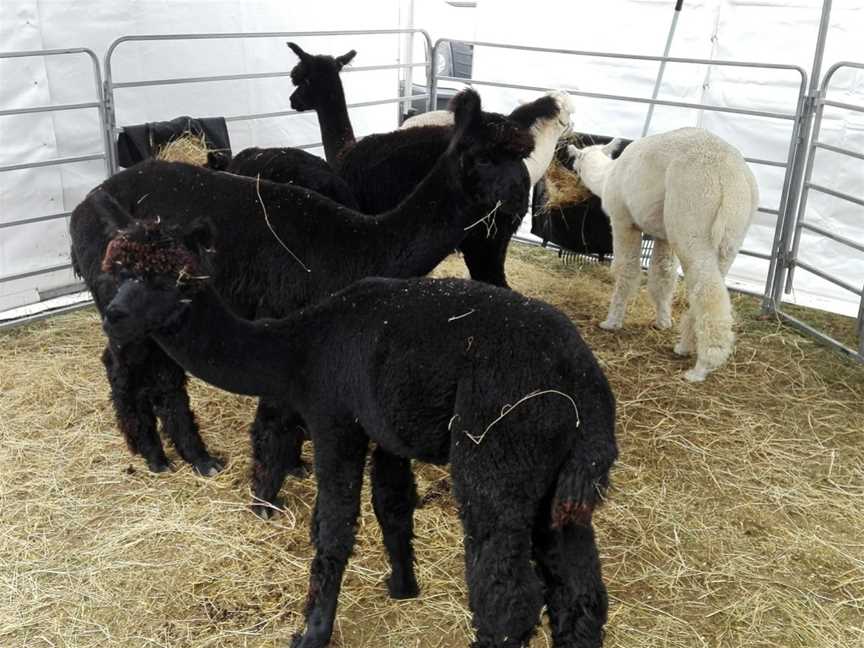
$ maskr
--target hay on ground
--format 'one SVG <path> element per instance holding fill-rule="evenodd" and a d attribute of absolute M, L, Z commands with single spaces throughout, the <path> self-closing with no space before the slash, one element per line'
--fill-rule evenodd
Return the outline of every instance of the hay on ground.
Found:
<path fill-rule="evenodd" d="M 731 362 L 701 385 L 683 379 L 688 362 L 673 355 L 674 332 L 653 330 L 645 291 L 634 303 L 625 330 L 615 334 L 599 328 L 612 286 L 606 268 L 562 266 L 551 252 L 513 245 L 506 267 L 513 288 L 556 305 L 574 320 L 604 366 L 618 399 L 618 438 L 621 451 L 608 501 L 594 518 L 611 602 L 606 648 L 851 648 L 864 645 L 864 370 L 772 320 L 758 320 L 758 300 L 736 295 L 738 345 Z M 0 333 L 4 351 L 0 358 L 0 646 L 11 648 L 157 646 L 176 648 L 285 646 L 301 622 L 311 555 L 308 526 L 315 495 L 314 480 L 290 480 L 282 490 L 286 513 L 267 523 L 250 513 L 248 426 L 254 415 L 255 400 L 227 394 L 192 380 L 191 397 L 209 447 L 228 461 L 226 471 L 213 478 L 198 477 L 168 449 L 178 471 L 159 475 L 149 473 L 140 458 L 130 457 L 114 423 L 99 355 L 104 343 L 95 311 L 85 310 Z M 419 490 L 426 503 L 414 517 L 421 598 L 396 602 L 386 597 L 387 562 L 367 489 L 364 493 L 356 550 L 346 573 L 334 635 L 334 648 L 464 648 L 470 635 L 460 526 L 443 468 L 420 465 L 417 470 Z M 463 262 L 449 259 L 436 274 L 464 274 Z M 548 648 L 552 641 L 545 628 L 530 646 Z M 680 319 L 682 302 L 679 294 L 674 314 Z"/>

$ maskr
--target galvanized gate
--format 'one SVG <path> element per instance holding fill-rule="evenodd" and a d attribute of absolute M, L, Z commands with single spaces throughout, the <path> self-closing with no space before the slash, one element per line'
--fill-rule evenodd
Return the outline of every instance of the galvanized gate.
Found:
<path fill-rule="evenodd" d="M 773 311 L 783 320 L 864 363 L 864 285 L 857 285 L 803 260 L 799 256 L 802 233 L 805 229 L 811 233 L 834 241 L 845 247 L 864 253 L 864 241 L 855 241 L 810 222 L 806 217 L 808 197 L 813 192 L 864 207 L 864 194 L 851 195 L 814 182 L 813 175 L 819 150 L 827 151 L 861 161 L 859 178 L 864 178 L 864 151 L 855 151 L 819 140 L 826 107 L 864 114 L 864 106 L 830 99 L 831 84 L 837 72 L 844 69 L 864 70 L 864 63 L 844 61 L 832 65 L 823 78 L 815 99 L 815 114 L 810 141 L 806 151 L 807 159 L 803 179 L 801 197 L 796 218 L 790 218 L 787 222 L 784 239 L 787 243 L 778 253 L 780 270 L 771 292 Z M 793 289 L 795 272 L 797 267 L 836 285 L 859 297 L 859 306 L 856 324 L 857 348 L 851 347 L 789 313 L 782 305 L 782 295 L 790 293 Z M 787 247 L 791 235 L 791 247 Z M 806 154 L 802 149 L 801 158 Z"/>
<path fill-rule="evenodd" d="M 801 133 L 805 120 L 805 101 L 807 86 L 807 74 L 800 66 L 766 63 L 640 55 L 522 46 L 502 43 L 461 41 L 472 46 L 526 52 L 570 55 L 574 57 L 607 59 L 623 61 L 644 61 L 667 65 L 679 64 L 739 68 L 751 68 L 788 73 L 795 76 L 798 82 L 798 90 L 796 102 L 785 112 L 757 110 L 745 107 L 731 107 L 704 103 L 664 100 L 655 98 L 594 92 L 573 88 L 552 88 L 493 80 L 436 75 L 430 89 L 433 106 L 436 102 L 437 86 L 438 81 L 455 81 L 473 85 L 537 91 L 546 91 L 552 89 L 562 89 L 572 95 L 586 98 L 711 111 L 737 115 L 749 115 L 787 122 L 790 126 L 786 160 L 769 160 L 744 156 L 750 164 L 784 168 L 784 179 L 778 206 L 760 206 L 758 211 L 775 216 L 775 246 L 788 211 L 792 173 L 801 138 Z M 742 249 L 739 253 L 769 261 L 773 258 L 770 250 L 758 250 Z M 436 41 L 433 50 L 433 59 L 439 47 L 454 39 L 443 38 Z"/>
<path fill-rule="evenodd" d="M 25 162 L 0 166 L 0 174 L 22 170 L 63 165 L 102 159 L 106 161 L 106 172 L 111 172 L 108 162 L 110 145 L 106 133 L 106 124 L 102 91 L 102 80 L 99 60 L 93 51 L 85 48 L 71 48 L 69 49 L 37 50 L 0 53 L 0 59 L 18 59 L 40 57 L 73 56 L 84 56 L 90 60 L 92 67 L 92 77 L 94 85 L 94 95 L 91 101 L 73 103 L 31 106 L 23 108 L 14 108 L 0 109 L 0 117 L 4 116 L 79 110 L 97 110 L 99 119 L 101 151 L 83 155 L 61 157 L 31 162 Z M 41 214 L 22 219 L 0 222 L 0 232 L 8 228 L 38 225 L 45 222 L 68 218 L 72 212 L 64 211 L 59 213 Z M 71 269 L 71 262 L 64 263 L 0 276 L 0 284 Z"/>
<path fill-rule="evenodd" d="M 410 71 L 416 68 L 425 68 L 427 80 L 434 76 L 431 54 L 432 45 L 428 33 L 421 29 L 389 29 L 382 30 L 232 33 L 217 33 L 125 36 L 113 41 L 105 56 L 105 82 L 104 91 L 106 106 L 108 136 L 112 143 L 124 126 L 117 121 L 117 90 L 155 86 L 170 86 L 240 80 L 277 78 L 290 76 L 290 70 L 201 76 L 164 78 L 141 81 L 117 81 L 113 69 L 113 57 L 118 48 L 126 43 L 141 42 L 201 41 L 345 36 L 365 37 L 380 36 L 406 36 L 412 39 L 416 36 L 421 37 L 424 48 L 424 62 L 408 62 L 385 65 L 359 66 L 346 67 L 341 73 L 358 73 L 383 70 L 404 70 L 408 81 L 399 90 L 398 96 L 363 102 L 348 104 L 348 109 L 385 104 L 396 104 L 398 109 L 405 105 L 410 106 L 412 101 L 426 100 L 428 109 L 429 94 L 411 95 Z M 263 113 L 230 115 L 225 117 L 227 123 L 287 116 L 299 114 L 296 110 L 288 109 Z M 113 145 L 111 151 L 111 164 L 114 171 L 119 170 Z M 301 144 L 298 148 L 315 148 L 322 145 L 320 141 Z M 176 115 L 161 115 L 162 120 Z M 215 114 L 222 114 L 218 109 Z"/>

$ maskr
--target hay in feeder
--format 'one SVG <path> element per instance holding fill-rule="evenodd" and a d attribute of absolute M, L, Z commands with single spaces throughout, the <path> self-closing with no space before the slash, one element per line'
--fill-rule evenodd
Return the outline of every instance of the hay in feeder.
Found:
<path fill-rule="evenodd" d="M 547 212 L 582 203 L 594 195 L 583 183 L 579 175 L 565 165 L 555 156 L 552 160 L 544 176 L 544 180 L 547 200 L 542 207 L 543 212 Z"/>
<path fill-rule="evenodd" d="M 160 147 L 154 157 L 160 160 L 174 162 L 179 162 L 202 167 L 207 165 L 209 153 L 217 150 L 209 148 L 204 134 L 198 134 L 186 131 Z"/>
<path fill-rule="evenodd" d="M 864 369 L 774 321 L 757 320 L 758 299 L 736 295 L 738 344 L 731 361 L 702 384 L 686 383 L 682 374 L 691 363 L 672 354 L 675 332 L 652 329 L 650 303 L 644 290 L 633 302 L 626 328 L 616 334 L 600 329 L 613 281 L 605 267 L 562 266 L 551 251 L 512 244 L 506 265 L 513 288 L 556 305 L 578 325 L 607 373 L 618 400 L 617 434 L 621 451 L 608 500 L 594 518 L 611 605 L 605 648 L 853 648 L 864 639 L 864 432 L 862 428 Z M 161 646 L 180 648 L 285 646 L 301 624 L 311 556 L 308 527 L 315 496 L 315 481 L 290 479 L 282 490 L 285 513 L 266 523 L 249 512 L 249 428 L 256 400 L 224 393 L 192 379 L 189 392 L 210 450 L 229 461 L 217 477 L 198 477 L 166 446 L 177 472 L 155 475 L 128 453 L 114 420 L 99 354 L 106 343 L 92 308 L 0 333 L 0 607 L 0 644 L 3 648 Z M 461 528 L 443 468 L 417 464 L 418 491 L 425 504 L 415 515 L 417 569 L 422 595 L 417 600 L 391 601 L 386 594 L 387 563 L 366 480 L 354 554 L 347 569 L 335 626 L 333 648 L 465 648 L 471 635 L 465 583 Z M 465 265 L 451 258 L 435 274 L 462 275 Z M 532 648 L 552 646 L 547 627 L 531 643 Z M 855 320 L 832 317 L 845 332 Z M 683 303 L 679 292 L 674 313 L 680 319 Z"/>

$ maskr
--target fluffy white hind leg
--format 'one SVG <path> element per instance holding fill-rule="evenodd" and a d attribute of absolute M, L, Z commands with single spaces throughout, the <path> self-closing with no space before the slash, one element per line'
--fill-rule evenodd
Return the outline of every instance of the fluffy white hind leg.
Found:
<path fill-rule="evenodd" d="M 677 260 L 671 249 L 670 244 L 665 240 L 655 238 L 648 274 L 648 290 L 655 305 L 656 313 L 656 327 L 660 329 L 669 329 L 672 325 L 672 300 L 677 277 Z"/>
<path fill-rule="evenodd" d="M 693 317 L 689 307 L 681 319 L 680 328 L 680 336 L 678 341 L 673 348 L 674 353 L 680 356 L 689 356 L 696 350 L 696 339 L 693 324 Z"/>
<path fill-rule="evenodd" d="M 610 269 L 615 277 L 615 284 L 606 320 L 600 323 L 600 327 L 607 330 L 616 330 L 622 327 L 628 303 L 635 292 L 639 287 L 641 280 L 640 254 L 642 232 L 629 222 L 619 225 L 612 218 L 613 240 L 613 261 Z"/>
<path fill-rule="evenodd" d="M 723 365 L 731 353 L 734 341 L 732 329 L 732 315 L 730 298 L 721 272 L 715 259 L 708 258 L 684 268 L 685 280 L 687 284 L 691 323 L 696 344 L 697 360 L 696 365 L 685 374 L 686 379 L 692 381 L 702 381 L 710 373 Z"/>

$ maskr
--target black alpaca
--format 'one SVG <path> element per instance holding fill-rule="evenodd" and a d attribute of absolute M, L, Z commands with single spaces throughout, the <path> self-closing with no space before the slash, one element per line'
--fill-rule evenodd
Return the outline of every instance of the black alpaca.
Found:
<path fill-rule="evenodd" d="M 259 176 L 264 179 L 276 182 L 292 184 L 315 191 L 353 209 L 358 209 L 357 203 L 347 184 L 332 169 L 327 162 L 319 157 L 300 149 L 288 147 L 280 148 L 262 148 L 252 147 L 243 150 L 235 156 L 226 171 L 239 175 L 254 177 Z"/>
<path fill-rule="evenodd" d="M 294 636 L 295 648 L 321 648 L 330 640 L 342 576 L 354 544 L 365 460 L 370 440 L 376 444 L 371 473 L 374 505 L 392 567 L 388 590 L 395 597 L 414 596 L 418 590 L 413 567 L 412 520 L 416 497 L 410 459 L 451 465 L 453 488 L 465 534 L 466 576 L 476 636 L 473 648 L 514 648 L 527 646 L 546 604 L 556 648 L 595 648 L 601 645 L 607 602 L 591 520 L 608 484 L 608 473 L 617 455 L 614 431 L 614 400 L 605 376 L 573 324 L 553 307 L 506 290 L 463 280 L 364 279 L 326 300 L 281 320 L 246 321 L 232 314 L 198 276 L 209 275 L 206 232 L 173 233 L 151 221 L 121 230 L 108 247 L 102 268 L 113 273 L 120 286 L 105 310 L 104 328 L 113 339 L 122 340 L 151 335 L 166 352 L 193 375 L 229 391 L 283 401 L 307 423 L 314 446 L 318 491 L 310 533 L 317 552 L 312 563 L 304 633 Z M 256 456 L 256 470 L 277 472 L 285 457 L 277 451 Z M 128 222 L 105 223 L 106 230 Z"/>
<path fill-rule="evenodd" d="M 213 285 L 234 312 L 242 317 L 283 316 L 327 296 L 364 276 L 412 277 L 428 273 L 460 243 L 478 210 L 490 211 L 499 200 L 515 211 L 527 206 L 528 178 L 521 160 L 533 145 L 530 133 L 502 117 L 482 112 L 477 93 L 465 92 L 453 101 L 458 123 L 448 149 L 417 189 L 396 208 L 376 217 L 362 215 L 302 187 L 257 180 L 181 164 L 150 161 L 124 171 L 107 180 L 75 209 L 70 224 L 74 264 L 93 294 L 102 314 L 116 289 L 116 281 L 101 270 L 101 260 L 111 235 L 101 226 L 104 211 L 120 210 L 138 217 L 160 217 L 164 223 L 187 223 L 199 216 L 213 225 L 219 257 L 213 276 Z M 131 450 L 142 454 L 152 471 L 167 470 L 168 462 L 156 431 L 156 415 L 182 457 L 204 475 L 219 470 L 220 463 L 209 455 L 198 431 L 185 389 L 185 373 L 151 341 L 145 339 L 122 345 L 110 338 L 104 357 L 118 422 Z M 279 450 L 287 455 L 289 470 L 301 474 L 302 421 L 280 402 L 261 400 L 251 432 L 254 454 Z M 254 473 L 253 486 L 256 496 L 273 503 L 285 474 Z M 259 514 L 271 509 L 258 507 Z"/>
<path fill-rule="evenodd" d="M 447 147 L 452 128 L 445 126 L 431 126 L 371 135 L 356 141 L 348 113 L 339 71 L 355 57 L 354 49 L 341 56 L 310 55 L 293 43 L 288 44 L 301 60 L 291 71 L 292 82 L 298 87 L 290 98 L 292 108 L 299 111 L 316 110 L 318 117 L 327 161 L 347 183 L 361 211 L 370 214 L 382 213 L 396 205 L 415 188 Z M 460 247 L 472 278 L 501 286 L 507 286 L 504 268 L 507 248 L 525 213 L 502 206 L 485 227 L 478 227 L 465 238 Z M 537 121 L 558 118 L 560 107 L 552 97 L 546 96 L 513 111 L 508 117 L 525 128 L 531 128 Z M 478 213 L 477 220 L 486 214 Z"/>

